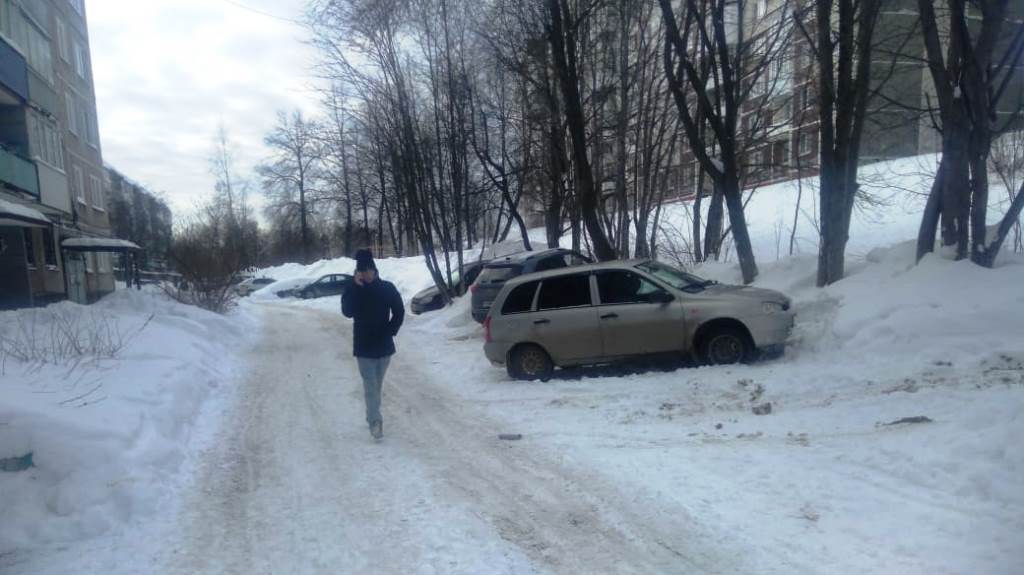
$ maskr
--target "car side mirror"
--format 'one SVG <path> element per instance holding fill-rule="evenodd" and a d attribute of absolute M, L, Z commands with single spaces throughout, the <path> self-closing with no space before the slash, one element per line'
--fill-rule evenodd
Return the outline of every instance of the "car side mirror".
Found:
<path fill-rule="evenodd" d="M 669 293 L 664 291 L 659 291 L 651 294 L 650 298 L 651 302 L 655 303 L 664 304 L 672 302 L 675 298 Z"/>

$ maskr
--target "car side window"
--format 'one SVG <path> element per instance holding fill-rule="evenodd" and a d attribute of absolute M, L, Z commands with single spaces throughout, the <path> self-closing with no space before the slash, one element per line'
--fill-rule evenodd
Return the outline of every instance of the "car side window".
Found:
<path fill-rule="evenodd" d="M 536 272 L 558 269 L 567 267 L 566 256 L 560 254 L 547 257 L 542 259 L 537 262 L 535 269 Z"/>
<path fill-rule="evenodd" d="M 538 305 L 538 310 L 546 310 L 587 306 L 592 305 L 589 275 L 585 274 L 549 278 L 542 281 Z"/>
<path fill-rule="evenodd" d="M 518 286 L 513 289 L 506 298 L 501 311 L 503 315 L 529 312 L 532 308 L 534 297 L 540 282 L 529 282 Z"/>
<path fill-rule="evenodd" d="M 638 303 L 652 303 L 657 302 L 659 297 L 663 297 L 664 290 L 648 280 L 634 273 L 626 271 L 609 271 L 598 274 L 598 290 L 602 305 L 608 305 Z"/>
<path fill-rule="evenodd" d="M 568 266 L 576 266 L 585 265 L 591 262 L 588 260 L 576 254 L 568 254 L 565 256 L 568 261 Z"/>

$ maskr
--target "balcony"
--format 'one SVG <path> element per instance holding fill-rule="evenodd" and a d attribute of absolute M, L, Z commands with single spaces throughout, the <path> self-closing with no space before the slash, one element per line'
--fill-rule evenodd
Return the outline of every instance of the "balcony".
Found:
<path fill-rule="evenodd" d="M 28 79 L 29 93 L 32 102 L 51 114 L 56 116 L 58 108 L 58 97 L 57 93 L 42 76 L 38 75 L 34 70 L 29 69 Z"/>
<path fill-rule="evenodd" d="M 40 193 L 38 176 L 35 163 L 0 148 L 0 181 L 8 185 L 38 197 Z"/>
<path fill-rule="evenodd" d="M 28 75 L 28 67 L 24 57 L 0 38 L 0 85 L 18 97 L 22 103 L 29 99 Z"/>

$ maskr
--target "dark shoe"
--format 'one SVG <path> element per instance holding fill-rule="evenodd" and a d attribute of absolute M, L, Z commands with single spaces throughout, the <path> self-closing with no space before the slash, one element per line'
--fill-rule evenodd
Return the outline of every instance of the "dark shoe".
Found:
<path fill-rule="evenodd" d="M 370 431 L 374 439 L 381 439 L 383 436 L 382 422 L 376 422 L 370 426 Z"/>

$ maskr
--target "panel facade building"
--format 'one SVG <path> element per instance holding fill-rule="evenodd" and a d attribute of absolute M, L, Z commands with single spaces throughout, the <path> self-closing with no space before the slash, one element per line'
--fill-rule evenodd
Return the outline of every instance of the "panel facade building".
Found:
<path fill-rule="evenodd" d="M 84 0 L 0 0 L 0 200 L 7 206 L 33 209 L 45 216 L 48 225 L 14 225 L 17 221 L 1 220 L 0 307 L 16 307 L 69 298 L 86 304 L 115 289 L 111 254 L 102 252 L 72 252 L 61 249 L 61 241 L 72 238 L 102 238 L 111 235 L 103 182 L 104 176 Z"/>

